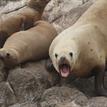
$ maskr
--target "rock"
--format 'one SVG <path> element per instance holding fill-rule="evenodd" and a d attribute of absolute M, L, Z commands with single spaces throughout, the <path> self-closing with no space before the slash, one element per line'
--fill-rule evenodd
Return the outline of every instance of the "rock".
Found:
<path fill-rule="evenodd" d="M 16 104 L 8 107 L 37 107 L 37 104 L 24 103 L 22 104 Z"/>
<path fill-rule="evenodd" d="M 81 6 L 79 6 L 75 8 L 74 8 L 67 12 L 59 18 L 54 21 L 54 23 L 60 24 L 58 25 L 60 26 L 64 29 L 61 30 L 63 30 L 73 25 L 80 17 L 89 7 L 90 5 L 91 7 L 92 2 L 87 2 L 87 3 Z"/>
<path fill-rule="evenodd" d="M 89 7 L 90 6 L 91 6 L 93 2 L 91 1 L 93 0 L 88 1 L 84 4 L 82 6 L 82 1 L 80 0 L 65 0 L 67 1 L 59 0 L 52 0 L 47 6 L 45 10 L 43 15 L 43 19 L 47 20 L 52 23 L 55 22 L 53 23 L 57 26 L 55 26 L 59 33 L 70 26 L 74 24 L 79 18 Z"/>
<path fill-rule="evenodd" d="M 91 98 L 88 102 L 87 105 L 83 106 L 86 107 L 107 107 L 107 98 L 105 97 L 93 97 L 95 98 Z"/>
<path fill-rule="evenodd" d="M 41 96 L 45 89 L 49 88 L 50 86 L 50 84 L 48 80 L 48 74 L 45 70 L 44 65 L 44 61 L 42 61 L 38 63 L 33 63 L 27 64 L 24 66 L 23 67 L 23 68 L 18 67 L 10 71 L 10 73 L 8 77 L 8 80 L 11 85 L 12 86 L 15 93 L 16 99 L 18 103 L 20 103 L 27 102 L 25 101 L 32 103 L 30 102 L 35 102 L 39 100 Z M 11 96 L 8 96 L 8 101 L 9 99 L 8 103 L 10 103 Z"/>
<path fill-rule="evenodd" d="M 83 107 L 79 105 L 77 105 L 73 100 L 72 102 L 65 104 L 59 104 L 55 107 Z"/>
<path fill-rule="evenodd" d="M 12 0 L 11 2 L 11 0 L 7 2 L 5 1 L 7 0 L 3 0 L 3 2 L 1 3 L 5 2 L 3 3 L 8 5 L 2 7 L 0 10 L 0 14 L 2 14 L 6 12 L 7 13 L 15 10 L 24 6 L 25 5 L 25 1 L 23 0 L 22 1 L 16 0 Z M 13 1 L 14 1 L 14 2 L 13 3 Z M 2 5 L 3 5 L 4 4 L 2 4 Z"/>
<path fill-rule="evenodd" d="M 15 104 L 15 98 L 12 94 L 11 91 L 8 86 L 8 82 L 1 82 L 0 85 L 0 107 L 7 107 L 8 105 L 8 97 L 7 97 L 10 93 L 11 97 L 10 100 L 10 104 L 13 104 L 13 101 Z"/>
<path fill-rule="evenodd" d="M 77 105 L 81 106 L 82 105 L 83 106 L 87 101 L 88 100 L 87 97 L 85 97 L 83 93 L 82 93 L 76 89 L 74 88 L 70 88 L 66 86 L 59 86 L 61 87 L 56 86 L 58 87 L 53 87 L 49 89 L 46 90 L 43 94 L 41 100 L 41 107 L 61 107 L 61 105 L 65 105 L 73 101 L 74 103 L 75 101 L 75 105 Z M 72 104 L 74 104 L 73 102 Z"/>
<path fill-rule="evenodd" d="M 5 103 L 6 101 L 6 93 L 7 87 L 5 83 L 6 82 L 1 82 L 0 85 L 0 107 L 2 107 L 6 105 Z"/>
<path fill-rule="evenodd" d="M 22 1 L 21 0 L 0 0 L 0 6 L 5 6 L 6 4 L 13 3 L 15 4 Z M 12 6 L 12 5 L 9 5 Z M 15 2 L 17 2 L 15 3 Z M 14 6 L 13 6 L 14 7 Z"/>
<path fill-rule="evenodd" d="M 48 13 L 49 17 L 47 17 L 50 22 L 51 20 L 51 22 L 57 18 L 61 15 L 62 15 L 66 13 L 72 9 L 82 4 L 82 1 L 80 0 L 65 0 L 67 1 L 63 0 L 51 0 L 47 7 L 45 11 L 51 14 L 49 15 Z"/>

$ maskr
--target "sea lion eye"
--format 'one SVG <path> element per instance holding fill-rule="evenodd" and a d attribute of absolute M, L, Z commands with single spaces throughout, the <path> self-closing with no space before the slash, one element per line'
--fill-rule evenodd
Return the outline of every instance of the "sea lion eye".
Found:
<path fill-rule="evenodd" d="M 58 54 L 55 54 L 56 59 L 58 56 Z"/>
<path fill-rule="evenodd" d="M 71 51 L 69 54 L 72 58 L 73 54 Z"/>
<path fill-rule="evenodd" d="M 6 57 L 9 58 L 10 56 L 9 52 L 8 54 L 7 52 Z"/>

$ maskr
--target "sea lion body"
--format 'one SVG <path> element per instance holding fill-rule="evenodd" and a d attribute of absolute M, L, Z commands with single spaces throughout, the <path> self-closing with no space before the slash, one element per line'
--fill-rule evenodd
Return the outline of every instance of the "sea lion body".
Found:
<path fill-rule="evenodd" d="M 91 75 L 95 75 L 95 86 L 97 94 L 107 96 L 107 92 L 104 88 L 103 86 L 104 84 L 104 75 L 107 59 L 107 1 L 105 0 L 97 0 L 80 18 L 74 25 L 65 30 L 56 37 L 53 41 L 50 47 L 49 52 L 50 57 L 52 61 L 53 65 L 58 73 L 63 77 L 67 77 L 70 75 L 74 75 L 78 77 L 87 77 Z"/>
<path fill-rule="evenodd" d="M 58 54 L 59 58 L 57 59 L 60 60 L 60 58 L 64 56 L 72 63 L 71 64 L 71 66 L 73 62 L 71 62 L 72 60 L 74 60 L 70 57 L 69 53 L 71 52 L 76 55 L 74 61 L 78 56 L 78 58 L 75 62 L 74 68 L 73 69 L 75 70 L 70 73 L 73 74 L 73 72 L 76 76 L 80 77 L 84 77 L 89 75 L 94 67 L 99 66 L 101 66 L 105 64 L 106 56 L 106 48 L 107 44 L 106 39 L 102 36 L 100 35 L 104 35 L 99 30 L 96 26 L 86 25 L 84 25 L 79 28 L 74 30 L 73 31 L 69 29 L 70 30 L 69 33 L 67 33 L 68 31 L 66 30 L 56 37 L 56 38 L 53 42 L 51 46 L 54 44 L 54 45 L 50 50 L 50 55 L 52 59 L 53 63 L 58 71 L 58 64 L 55 57 L 54 56 L 56 56 L 51 54 L 52 50 L 54 50 L 53 53 L 56 54 L 54 53 Z M 75 50 L 75 48 L 79 49 L 80 50 Z M 81 33 L 81 36 L 77 36 L 80 35 Z M 86 31 L 88 32 L 83 32 Z M 75 45 L 76 42 L 76 47 Z M 76 53 L 74 52 L 77 51 Z M 97 42 L 96 40 L 97 38 Z M 56 42 L 57 40 L 57 44 Z M 75 44 L 74 42 L 75 40 Z M 54 57 L 54 59 L 52 58 Z M 94 34 L 96 35 L 93 35 Z"/>
<path fill-rule="evenodd" d="M 1 43 L 0 41 L 1 48 L 2 46 L 5 41 L 2 44 L 1 42 L 5 39 L 6 41 L 6 37 L 7 38 L 14 33 L 20 31 L 22 29 L 26 29 L 24 30 L 28 29 L 33 26 L 33 23 L 38 20 L 40 20 L 44 9 L 46 5 L 49 1 L 50 0 L 43 0 L 45 1 L 39 0 L 40 1 L 34 0 L 30 0 L 27 4 L 26 2 L 26 6 L 16 11 L 8 13 L 9 14 L 2 14 L 2 16 L 0 18 L 0 33 Z"/>
<path fill-rule="evenodd" d="M 4 61 L 6 66 L 14 66 L 18 64 L 23 63 L 23 62 L 31 60 L 32 61 L 38 60 L 44 58 L 46 58 L 48 55 L 48 50 L 51 43 L 54 38 L 57 34 L 56 30 L 55 29 L 52 25 L 45 21 L 38 21 L 38 22 L 34 24 L 36 25 L 28 30 L 24 31 L 21 31 L 13 34 L 12 36 L 7 39 L 2 49 L 0 49 L 0 56 Z"/>

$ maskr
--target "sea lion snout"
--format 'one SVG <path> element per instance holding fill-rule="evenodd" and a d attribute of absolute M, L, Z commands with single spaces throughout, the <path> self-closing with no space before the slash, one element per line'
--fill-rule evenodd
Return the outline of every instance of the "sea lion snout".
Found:
<path fill-rule="evenodd" d="M 59 62 L 61 63 L 66 61 L 66 56 L 65 58 L 64 56 L 60 58 Z"/>
<path fill-rule="evenodd" d="M 71 71 L 70 69 L 71 69 L 70 63 L 69 62 L 66 57 L 62 56 L 64 57 L 61 57 L 58 63 L 59 72 L 62 77 L 68 77 Z"/>
<path fill-rule="evenodd" d="M 70 64 L 66 57 L 61 57 L 58 62 L 59 68 L 60 68 L 65 65 L 65 66 L 69 66 L 70 68 Z"/>

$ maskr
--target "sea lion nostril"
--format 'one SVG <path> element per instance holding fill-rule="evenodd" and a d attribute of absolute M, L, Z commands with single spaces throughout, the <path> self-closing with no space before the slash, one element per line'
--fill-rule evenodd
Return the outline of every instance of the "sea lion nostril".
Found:
<path fill-rule="evenodd" d="M 58 54 L 55 54 L 56 59 L 58 56 Z"/>
<path fill-rule="evenodd" d="M 72 58 L 73 54 L 71 51 L 69 54 Z"/>
<path fill-rule="evenodd" d="M 62 62 L 63 62 L 67 59 L 65 57 L 61 57 L 60 60 Z"/>

